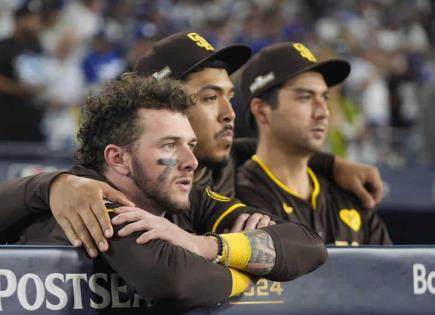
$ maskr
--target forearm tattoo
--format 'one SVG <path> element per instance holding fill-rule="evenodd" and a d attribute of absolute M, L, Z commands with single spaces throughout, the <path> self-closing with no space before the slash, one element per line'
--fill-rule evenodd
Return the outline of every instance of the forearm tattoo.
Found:
<path fill-rule="evenodd" d="M 265 231 L 260 229 L 256 229 L 258 230 L 247 231 L 243 233 L 248 237 L 251 247 L 251 257 L 245 270 L 250 273 L 261 276 L 270 273 L 273 268 L 275 264 L 276 256 L 275 247 L 272 239 L 270 235 Z"/>

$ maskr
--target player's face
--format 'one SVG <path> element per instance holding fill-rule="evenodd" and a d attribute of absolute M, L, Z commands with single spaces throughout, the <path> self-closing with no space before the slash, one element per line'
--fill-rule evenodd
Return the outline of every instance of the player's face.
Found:
<path fill-rule="evenodd" d="M 140 109 L 139 114 L 144 128 L 141 137 L 136 141 L 131 150 L 131 176 L 138 189 L 138 200 L 150 200 L 154 202 L 154 206 L 161 211 L 183 211 L 189 209 L 189 193 L 191 189 L 193 180 L 193 173 L 198 164 L 193 152 L 196 142 L 196 137 L 186 116 L 166 110 Z"/>
<path fill-rule="evenodd" d="M 324 144 L 327 135 L 329 114 L 328 103 L 329 91 L 322 75 L 317 72 L 307 72 L 287 81 L 278 92 L 278 108 L 271 111 L 271 128 L 273 134 L 286 149 L 297 153 L 308 154 L 318 152 Z"/>
<path fill-rule="evenodd" d="M 235 114 L 230 102 L 234 95 L 234 87 L 226 71 L 222 69 L 207 68 L 197 73 L 192 73 L 187 79 L 185 85 L 189 93 L 196 97 L 196 102 L 190 112 L 189 119 L 193 129 L 198 138 L 198 144 L 194 152 L 201 164 L 224 165 L 228 160 L 229 154 L 233 140 L 234 132 L 234 124 Z"/>

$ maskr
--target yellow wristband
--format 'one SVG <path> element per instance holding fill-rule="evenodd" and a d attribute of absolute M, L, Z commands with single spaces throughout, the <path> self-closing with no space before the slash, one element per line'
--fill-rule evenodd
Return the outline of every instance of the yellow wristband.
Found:
<path fill-rule="evenodd" d="M 221 264 L 241 270 L 245 269 L 251 257 L 251 246 L 248 238 L 245 234 L 241 233 L 232 233 L 228 234 L 220 234 L 227 246 L 224 246 L 224 251 L 221 260 Z M 230 261 L 225 261 L 228 259 Z"/>
<path fill-rule="evenodd" d="M 247 274 L 241 272 L 235 269 L 229 268 L 232 278 L 232 288 L 231 292 L 230 297 L 242 294 L 245 291 L 249 288 L 252 282 L 250 278 Z"/>

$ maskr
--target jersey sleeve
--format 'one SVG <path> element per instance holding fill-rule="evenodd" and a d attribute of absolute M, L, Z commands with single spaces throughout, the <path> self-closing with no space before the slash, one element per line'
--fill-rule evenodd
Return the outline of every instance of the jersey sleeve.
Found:
<path fill-rule="evenodd" d="M 57 172 L 44 173 L 36 175 L 20 178 L 0 184 L 0 199 L 2 206 L 0 210 L 0 237 L 2 242 L 8 242 L 10 237 L 18 234 L 17 231 L 23 226 L 32 221 L 35 217 L 46 213 L 49 208 L 49 192 L 51 184 L 59 175 L 65 173 L 61 171 Z"/>
<path fill-rule="evenodd" d="M 393 244 L 390 237 L 387 229 L 383 221 L 378 214 L 376 209 L 366 209 L 367 212 L 366 217 L 366 231 L 367 239 L 365 240 L 365 244 L 370 245 L 391 245 Z"/>
<path fill-rule="evenodd" d="M 288 281 L 310 272 L 316 269 L 326 261 L 328 255 L 323 241 L 320 236 L 309 228 L 302 224 L 294 223 L 283 223 L 266 227 L 262 229 L 269 233 L 273 240 L 275 248 L 276 256 L 275 266 L 269 274 L 264 277 L 271 280 L 278 281 Z"/>
<path fill-rule="evenodd" d="M 125 279 L 145 300 L 153 302 L 158 309 L 165 308 L 165 304 L 171 309 L 186 310 L 198 307 L 204 307 L 216 305 L 229 297 L 232 291 L 233 280 L 230 270 L 220 265 L 211 262 L 178 246 L 174 246 L 160 240 L 155 240 L 143 245 L 138 245 L 135 240 L 141 233 L 136 233 L 127 237 L 117 237 L 117 232 L 123 225 L 114 227 L 116 235 L 109 240 L 109 251 L 102 254 L 107 263 Z"/>
<path fill-rule="evenodd" d="M 225 229 L 230 229 L 239 215 L 243 213 L 253 213 L 255 212 L 264 213 L 268 215 L 279 224 L 262 228 L 269 233 L 273 240 L 277 258 L 272 272 L 263 277 L 277 281 L 288 281 L 311 271 L 317 268 L 325 262 L 327 254 L 323 241 L 318 234 L 302 224 L 290 223 L 278 217 L 268 214 L 261 210 L 253 207 L 248 206 L 236 199 L 232 199 L 218 194 L 208 189 L 196 192 L 201 199 L 200 205 L 201 209 L 197 209 L 193 214 L 192 220 L 198 233 L 203 233 L 209 231 L 213 231 L 219 233 L 224 233 Z"/>
<path fill-rule="evenodd" d="M 235 221 L 242 213 L 246 213 L 250 214 L 255 213 L 262 213 L 270 216 L 272 220 L 278 223 L 286 222 L 283 219 L 276 217 L 257 207 L 249 206 L 237 199 L 227 197 L 213 191 L 209 188 L 203 189 L 198 188 L 192 191 L 191 198 L 193 204 L 191 213 L 189 214 L 191 222 L 192 222 L 197 233 L 203 234 L 204 233 L 210 231 L 221 233 L 228 229 L 231 229 Z"/>

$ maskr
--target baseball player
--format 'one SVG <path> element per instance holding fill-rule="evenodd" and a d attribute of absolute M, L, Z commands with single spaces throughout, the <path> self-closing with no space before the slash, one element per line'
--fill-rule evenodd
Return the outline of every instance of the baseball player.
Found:
<path fill-rule="evenodd" d="M 72 172 L 97 179 L 116 187 L 138 206 L 134 209 L 108 209 L 116 223 L 137 222 L 139 212 L 147 231 L 142 237 L 147 237 L 147 243 L 138 245 L 136 241 L 141 233 L 134 233 L 128 236 L 124 233 L 128 226 L 116 225 L 117 235 L 110 239 L 110 251 L 103 253 L 102 258 L 132 287 L 147 301 L 159 308 L 181 310 L 214 305 L 247 289 L 251 283 L 249 275 L 262 276 L 272 280 L 287 281 L 316 268 L 325 261 L 327 254 L 321 239 L 307 227 L 292 223 L 285 223 L 239 233 L 219 234 L 210 232 L 224 226 L 226 216 L 222 216 L 228 208 L 242 209 L 235 200 L 219 200 L 204 189 L 192 189 L 193 175 L 198 163 L 193 153 L 197 140 L 186 115 L 192 103 L 182 87 L 174 79 L 157 82 L 152 78 L 143 78 L 133 74 L 125 74 L 121 80 L 107 84 L 100 95 L 88 98 L 82 117 L 82 121 L 78 134 L 80 145 L 76 155 L 82 166 L 73 167 Z M 67 244 L 67 238 L 52 216 L 45 215 L 28 223 L 20 232 L 19 244 Z M 155 314 L 173 314 L 167 310 Z"/>
<path fill-rule="evenodd" d="M 181 32 L 165 38 L 155 43 L 151 50 L 139 61 L 134 70 L 140 75 L 153 77 L 158 80 L 165 78 L 179 79 L 196 100 L 196 104 L 190 111 L 189 120 L 198 138 L 198 143 L 194 152 L 200 163 L 195 173 L 194 183 L 202 187 L 209 187 L 221 195 L 234 196 L 235 172 L 236 167 L 243 162 L 241 156 L 251 156 L 256 147 L 244 142 L 233 144 L 234 112 L 230 102 L 234 94 L 234 87 L 229 76 L 246 62 L 250 56 L 250 49 L 243 45 L 232 45 L 216 51 L 200 34 L 192 32 Z M 18 200 L 26 200 L 25 206 L 32 205 L 32 208 L 50 208 L 59 223 L 64 229 L 72 244 L 83 243 L 93 257 L 96 252 L 96 243 L 101 251 L 107 250 L 107 241 L 104 236 L 110 237 L 113 233 L 110 221 L 104 210 L 103 197 L 125 204 L 131 204 L 120 194 L 101 182 L 91 181 L 65 174 L 46 174 L 30 179 L 23 184 L 27 188 L 17 187 L 15 189 L 27 192 L 25 197 Z M 320 168 L 325 173 L 334 171 L 334 178 L 344 186 L 351 187 L 363 194 L 367 194 L 362 187 L 368 181 L 378 192 L 383 188 L 378 174 L 372 167 L 354 165 L 338 168 L 338 160 L 335 166 L 333 158 L 323 154 L 320 159 Z M 4 226 L 0 231 L 10 227 L 12 222 L 16 222 L 29 216 L 29 212 L 25 212 L 17 204 L 17 208 L 2 212 Z M 244 216 L 240 220 L 245 220 L 240 226 L 255 227 L 258 216 L 253 218 Z"/>
<path fill-rule="evenodd" d="M 238 170 L 237 183 L 237 193 L 239 198 L 249 205 L 264 209 L 289 221 L 302 223 L 313 228 L 327 244 L 346 245 L 381 244 L 392 244 L 384 224 L 374 209 L 366 209 L 352 193 L 339 187 L 332 181 L 312 170 L 308 165 L 309 158 L 321 149 L 327 137 L 329 112 L 328 106 L 329 88 L 343 81 L 350 72 L 350 66 L 346 61 L 336 59 L 319 62 L 311 51 L 301 43 L 279 43 L 263 49 L 246 64 L 242 71 L 241 78 L 242 100 L 249 107 L 259 131 L 259 141 L 256 154 Z"/>

